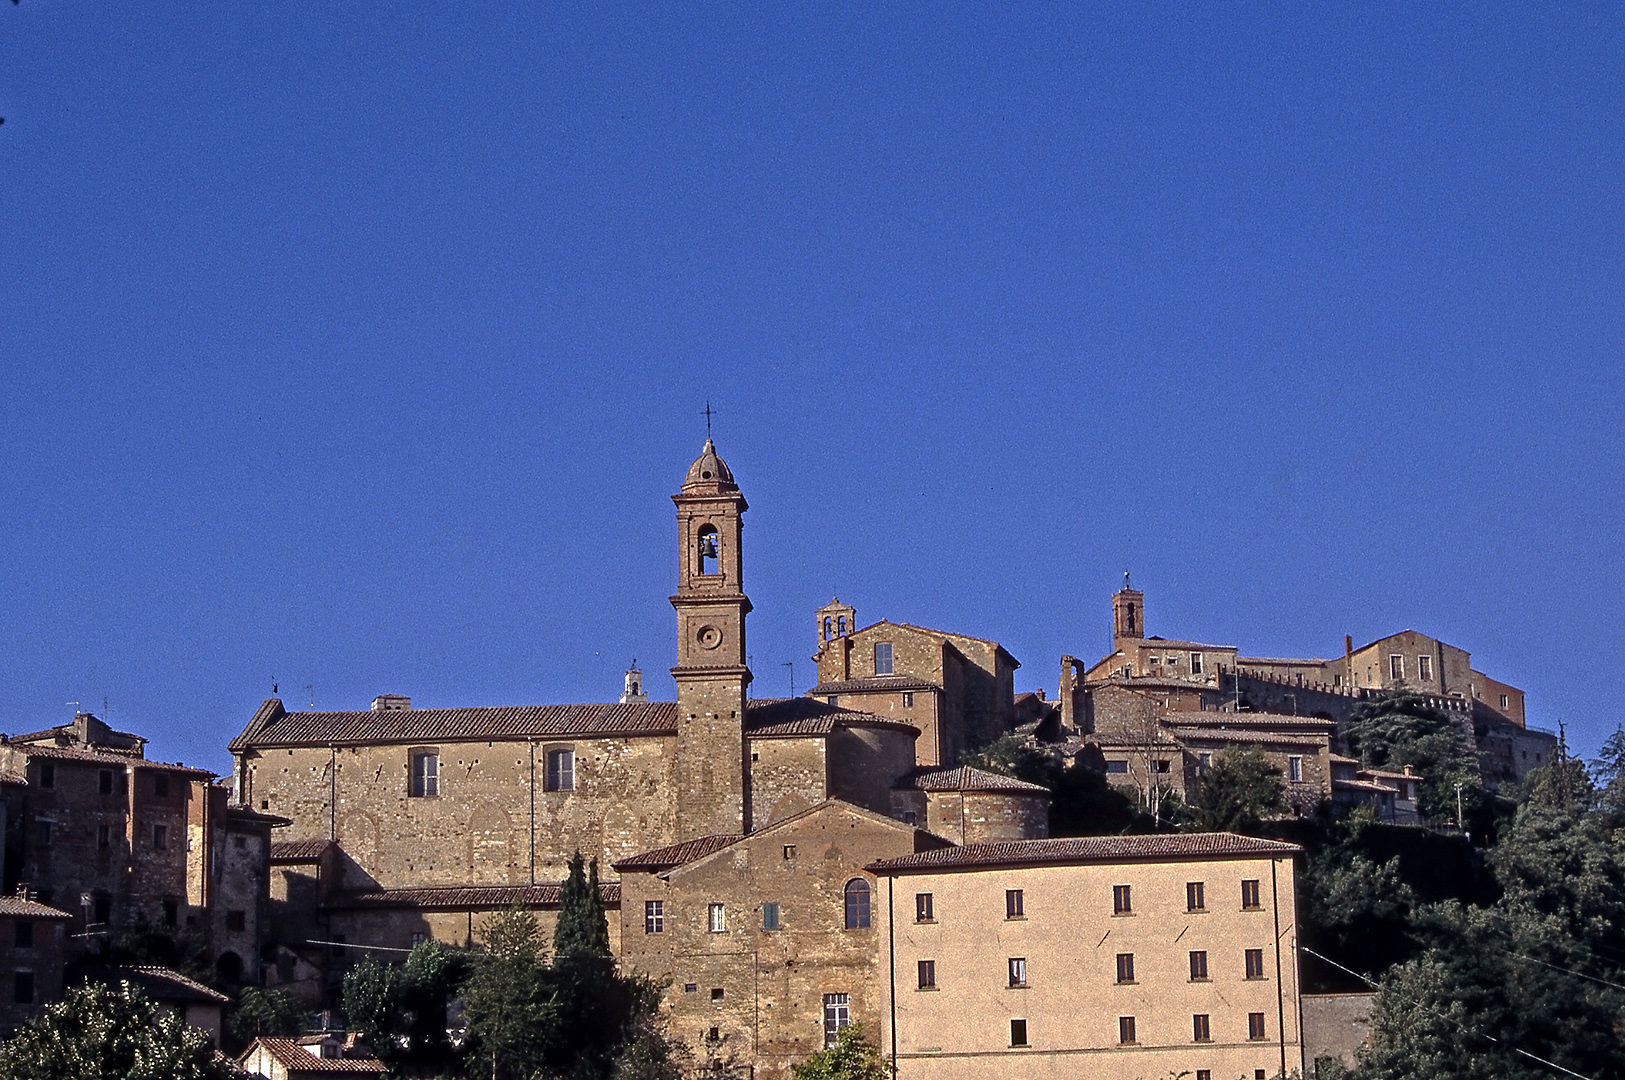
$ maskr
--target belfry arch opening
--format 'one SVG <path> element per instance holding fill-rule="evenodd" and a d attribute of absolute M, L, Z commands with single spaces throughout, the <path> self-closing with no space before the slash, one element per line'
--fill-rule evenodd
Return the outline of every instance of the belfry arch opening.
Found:
<path fill-rule="evenodd" d="M 718 574 L 719 544 L 718 529 L 708 524 L 701 527 L 697 535 L 698 573 L 702 575 Z"/>

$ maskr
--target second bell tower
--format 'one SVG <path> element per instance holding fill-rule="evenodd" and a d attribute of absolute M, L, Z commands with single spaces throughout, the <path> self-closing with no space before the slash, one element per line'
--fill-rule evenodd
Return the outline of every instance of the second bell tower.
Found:
<path fill-rule="evenodd" d="M 677 684 L 679 730 L 674 763 L 678 832 L 680 840 L 715 834 L 743 834 L 751 829 L 746 752 L 743 730 L 747 689 L 752 677 L 747 665 L 745 618 L 752 607 L 742 588 L 741 529 L 746 502 L 709 437 L 700 456 L 690 467 L 680 492 L 673 496 L 678 518 L 679 559 L 677 592 L 670 598 L 678 620 L 678 664 L 670 670 Z"/>

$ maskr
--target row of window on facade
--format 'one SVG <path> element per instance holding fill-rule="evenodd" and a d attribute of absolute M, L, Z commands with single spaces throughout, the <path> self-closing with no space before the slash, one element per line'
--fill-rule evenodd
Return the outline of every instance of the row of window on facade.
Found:
<path fill-rule="evenodd" d="M 1192 1014 L 1192 1042 L 1204 1043 L 1213 1041 L 1211 1019 L 1211 1014 Z M 1122 1045 L 1139 1045 L 1136 1016 L 1119 1016 L 1118 1021 L 1118 1042 Z M 1269 1038 L 1265 1012 L 1249 1012 L 1248 1017 L 1247 1039 L 1251 1041 L 1263 1041 Z M 1031 1045 L 1029 1035 L 1027 1019 L 1010 1019 L 1010 1046 L 1023 1047 Z M 1211 1080 L 1211 1070 L 1199 1069 L 1194 1074 L 1197 1080 Z M 1261 1078 L 1267 1074 L 1260 1069 L 1255 1075 Z"/>
<path fill-rule="evenodd" d="M 867 881 L 853 878 L 843 889 L 844 929 L 867 929 L 872 925 L 871 889 Z M 664 900 L 645 900 L 645 934 L 664 934 L 667 914 Z M 760 904 L 761 929 L 765 931 L 777 931 L 784 928 L 781 904 L 775 901 Z M 721 902 L 710 902 L 707 906 L 707 931 L 711 933 L 725 933 L 728 929 L 726 905 Z"/>
<path fill-rule="evenodd" d="M 1296 783 L 1303 781 L 1303 757 L 1299 755 L 1290 755 L 1287 760 L 1287 780 Z M 1108 774 L 1125 775 L 1130 772 L 1130 762 L 1125 759 L 1112 759 L 1105 762 L 1105 770 Z M 1173 771 L 1171 759 L 1156 759 L 1151 762 L 1151 768 L 1154 773 L 1167 775 Z M 1200 751 L 1198 755 L 1197 768 L 1200 774 L 1212 766 L 1212 751 Z"/>
<path fill-rule="evenodd" d="M 1257 910 L 1261 908 L 1261 884 L 1259 879 L 1245 879 L 1240 883 L 1241 901 L 1243 910 Z M 1025 893 L 1023 889 L 1007 889 L 1005 893 L 1005 919 L 1021 919 L 1026 917 Z M 1133 914 L 1133 887 L 1127 884 L 1113 885 L 1113 915 Z M 1191 912 L 1205 912 L 1205 881 L 1186 882 L 1186 911 Z M 934 896 L 930 893 L 916 893 L 916 922 L 936 922 Z"/>
<path fill-rule="evenodd" d="M 841 1030 L 849 1026 L 851 1021 L 849 992 L 823 994 L 823 1023 L 824 1045 L 830 1047 L 836 1044 Z M 710 1027 L 706 1036 L 707 1041 L 714 1044 L 721 1040 L 720 1027 Z M 722 1003 L 725 997 L 725 989 L 712 987 L 709 1000 Z M 685 993 L 696 993 L 699 986 L 693 982 L 684 985 Z"/>
<path fill-rule="evenodd" d="M 57 786 L 56 763 L 48 760 L 41 760 L 37 762 L 36 780 L 41 790 L 55 790 Z M 104 795 L 114 795 L 120 786 L 115 779 L 121 775 L 116 769 L 99 769 L 98 774 L 98 793 Z M 151 794 L 158 798 L 167 798 L 170 794 L 170 777 L 163 772 L 151 772 Z"/>
<path fill-rule="evenodd" d="M 1267 980 L 1263 948 L 1244 950 L 1243 965 L 1244 978 L 1250 981 Z M 1014 989 L 1028 988 L 1028 962 L 1026 957 L 1012 957 L 1007 960 L 1008 987 Z M 1189 982 L 1210 982 L 1208 953 L 1204 950 L 1189 951 Z M 1116 957 L 1116 984 L 1137 986 L 1134 953 L 1118 953 Z M 934 990 L 939 988 L 937 980 L 937 962 L 933 959 L 917 960 L 917 988 L 921 990 Z"/>
<path fill-rule="evenodd" d="M 1152 666 L 1165 666 L 1169 668 L 1177 667 L 1181 661 L 1177 655 L 1169 654 L 1165 658 L 1160 654 L 1148 656 L 1146 661 Z M 1189 657 L 1189 673 L 1194 674 L 1204 674 L 1204 654 L 1200 652 L 1190 652 Z"/>
<path fill-rule="evenodd" d="M 37 847 L 51 847 L 59 837 L 54 820 L 35 818 L 34 840 Z M 167 824 L 153 824 L 147 834 L 151 847 L 155 850 L 168 850 L 170 846 L 170 830 Z M 96 844 L 98 848 L 108 848 L 112 846 L 113 834 L 112 827 L 107 824 L 98 824 L 96 828 Z"/>
<path fill-rule="evenodd" d="M 409 792 L 411 797 L 437 797 L 439 793 L 439 756 L 437 751 L 419 751 L 411 754 Z M 550 791 L 570 791 L 574 789 L 575 770 L 573 748 L 546 750 L 544 765 L 544 789 Z"/>

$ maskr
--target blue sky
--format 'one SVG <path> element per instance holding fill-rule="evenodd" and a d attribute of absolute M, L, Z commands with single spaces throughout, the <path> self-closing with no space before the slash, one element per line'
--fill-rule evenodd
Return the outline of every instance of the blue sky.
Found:
<path fill-rule="evenodd" d="M 28 731 L 68 719 L 75 700 L 153 738 L 152 754 L 226 770 L 225 744 L 277 682 L 288 704 L 360 709 L 383 691 L 429 706 L 611 700 L 634 656 L 658 696 L 672 694 L 675 489 L 704 439 L 703 407 L 748 498 L 746 572 L 758 693 L 809 684 L 814 610 L 838 590 L 864 621 L 886 617 L 999 639 L 1022 661 L 1017 688 L 1055 687 L 1059 655 L 1100 656 L 1109 642 L 1109 594 L 1131 569 L 1153 633 L 1236 644 L 1252 655 L 1321 655 L 1410 626 L 1471 650 L 1476 666 L 1528 690 L 1531 717 L 1590 751 L 1625 717 L 1621 445 L 1625 411 L 1625 10 L 1616 5 L 720 5 L 194 4 L 25 0 L 0 16 L 0 730 Z"/>

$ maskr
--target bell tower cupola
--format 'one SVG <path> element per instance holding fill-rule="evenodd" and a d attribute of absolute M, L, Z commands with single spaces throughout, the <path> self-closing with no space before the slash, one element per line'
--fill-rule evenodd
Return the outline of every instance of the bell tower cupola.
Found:
<path fill-rule="evenodd" d="M 750 831 L 745 740 L 743 734 L 746 692 L 752 677 L 747 665 L 745 618 L 752 607 L 742 588 L 741 517 L 748 507 L 731 473 L 708 437 L 700 456 L 691 464 L 679 493 L 673 496 L 677 514 L 679 551 L 677 592 L 670 598 L 678 620 L 678 658 L 672 674 L 677 683 L 679 731 L 674 764 L 677 793 L 677 828 L 683 838 Z"/>

